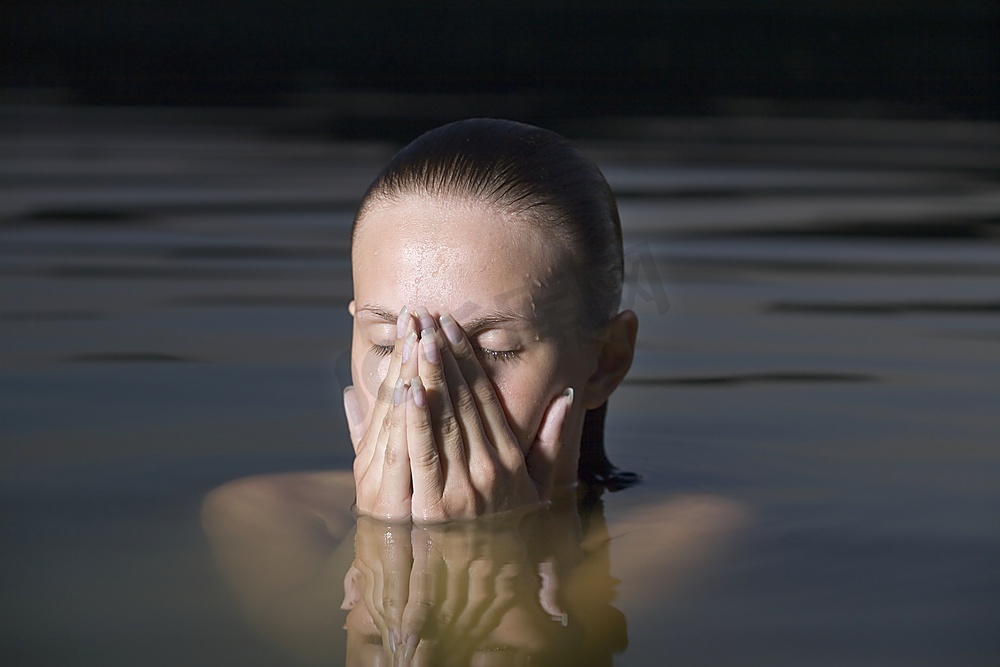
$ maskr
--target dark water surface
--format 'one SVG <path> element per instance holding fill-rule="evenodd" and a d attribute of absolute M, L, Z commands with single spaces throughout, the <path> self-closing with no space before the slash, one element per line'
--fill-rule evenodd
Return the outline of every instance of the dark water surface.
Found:
<path fill-rule="evenodd" d="M 1000 131 L 992 127 L 886 125 L 884 134 L 826 141 L 819 123 L 815 142 L 777 136 L 715 139 L 584 143 L 620 194 L 631 282 L 625 300 L 640 313 L 639 352 L 632 374 L 613 400 L 608 427 L 612 459 L 646 477 L 643 486 L 605 499 L 609 523 L 655 498 L 692 493 L 720 496 L 749 508 L 754 519 L 734 550 L 686 588 L 627 620 L 628 648 L 614 658 L 618 665 L 997 665 L 1000 653 Z M 251 629 L 218 576 L 199 524 L 203 494 L 225 481 L 256 473 L 348 467 L 351 457 L 339 396 L 347 376 L 350 279 L 347 233 L 356 200 L 393 147 L 270 137 L 249 126 L 205 127 L 100 119 L 77 123 L 11 116 L 0 142 L 0 484 L 3 560 L 0 657 L 8 665 L 298 664 Z"/>

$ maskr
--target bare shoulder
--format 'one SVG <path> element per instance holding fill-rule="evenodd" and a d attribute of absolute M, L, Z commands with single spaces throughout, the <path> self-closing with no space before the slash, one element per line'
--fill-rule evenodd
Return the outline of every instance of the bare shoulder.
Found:
<path fill-rule="evenodd" d="M 354 496 L 353 474 L 349 471 L 334 470 L 328 471 L 288 473 L 251 476 L 225 483 L 207 494 L 202 505 L 202 522 L 208 532 L 223 526 L 245 525 L 249 523 L 260 525 L 272 524 L 276 526 L 320 521 L 327 524 L 332 532 L 339 532 L 353 521 L 350 511 Z"/>
<path fill-rule="evenodd" d="M 670 528 L 687 533 L 727 533 L 745 528 L 752 521 L 752 512 L 745 504 L 719 496 L 690 494 L 670 497 L 657 502 L 641 506 L 619 517 L 615 522 L 616 533 L 625 534 L 640 529 L 647 532 L 651 527 Z"/>
<path fill-rule="evenodd" d="M 690 586 L 732 552 L 753 522 L 753 511 L 746 505 L 723 497 L 708 495 L 681 495 L 637 507 L 616 517 L 608 526 L 608 536 L 614 570 L 620 579 L 619 600 L 623 610 L 636 611 L 645 609 L 656 600 Z"/>

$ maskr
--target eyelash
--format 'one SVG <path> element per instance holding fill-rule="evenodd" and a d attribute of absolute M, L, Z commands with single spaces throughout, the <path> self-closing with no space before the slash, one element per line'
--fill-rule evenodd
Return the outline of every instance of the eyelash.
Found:
<path fill-rule="evenodd" d="M 502 351 L 496 351 L 483 348 L 477 348 L 476 351 L 478 356 L 486 356 L 495 362 L 507 362 L 516 360 L 518 357 L 518 351 L 514 350 Z"/>
<path fill-rule="evenodd" d="M 518 350 L 496 351 L 483 348 L 476 348 L 477 356 L 490 358 L 493 362 L 507 362 L 516 360 L 519 354 Z M 394 351 L 394 346 L 388 345 L 373 345 L 371 349 L 372 353 L 380 357 L 387 356 Z"/>

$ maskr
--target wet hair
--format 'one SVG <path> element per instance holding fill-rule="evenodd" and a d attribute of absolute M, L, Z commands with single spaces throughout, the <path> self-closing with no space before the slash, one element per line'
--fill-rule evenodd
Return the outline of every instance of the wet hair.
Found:
<path fill-rule="evenodd" d="M 352 230 L 352 244 L 367 212 L 414 194 L 431 197 L 456 197 L 481 203 L 522 220 L 528 220 L 549 232 L 552 238 L 563 245 L 573 278 L 570 287 L 582 325 L 594 332 L 618 312 L 623 286 L 623 255 L 621 226 L 614 194 L 597 165 L 554 132 L 518 122 L 494 119 L 468 119 L 448 124 L 425 133 L 397 153 L 374 180 L 362 199 Z M 619 472 L 606 457 L 604 443 L 606 404 L 587 412 L 581 442 L 579 477 L 582 482 L 614 489 L 630 485 L 637 479 L 634 475 Z"/>

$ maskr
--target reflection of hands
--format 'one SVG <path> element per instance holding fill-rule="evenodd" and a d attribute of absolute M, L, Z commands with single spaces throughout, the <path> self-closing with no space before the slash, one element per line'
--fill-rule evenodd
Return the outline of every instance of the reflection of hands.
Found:
<path fill-rule="evenodd" d="M 510 427 L 493 386 L 467 336 L 449 314 L 440 317 L 440 328 L 425 308 L 414 311 L 422 332 L 417 337 L 414 318 L 404 309 L 397 323 L 397 339 L 388 372 L 378 392 L 378 401 L 370 425 L 381 425 L 363 434 L 353 391 L 344 395 L 356 452 L 355 467 L 359 512 L 387 520 L 411 519 L 420 524 L 472 518 L 536 504 L 549 496 L 562 427 L 574 397 L 571 388 L 551 402 L 526 459 Z"/>
<path fill-rule="evenodd" d="M 544 576 L 529 558 L 525 543 L 514 524 L 466 524 L 446 528 L 396 527 L 364 518 L 358 521 L 355 568 L 363 575 L 363 582 L 345 582 L 345 599 L 356 597 L 355 588 L 360 588 L 363 605 L 356 605 L 350 614 L 370 619 L 396 664 L 433 664 L 437 655 L 461 662 L 478 650 L 502 648 L 506 657 L 535 652 L 551 642 L 557 632 L 565 632 L 566 616 L 558 607 L 559 575 L 550 561 Z M 350 642 L 357 647 L 367 646 L 364 642 Z"/>

